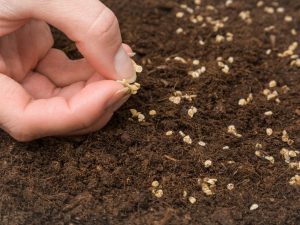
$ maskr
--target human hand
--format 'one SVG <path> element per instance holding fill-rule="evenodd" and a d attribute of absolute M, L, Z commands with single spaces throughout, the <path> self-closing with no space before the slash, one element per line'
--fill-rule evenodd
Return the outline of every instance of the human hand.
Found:
<path fill-rule="evenodd" d="M 131 50 L 128 46 L 123 45 L 117 20 L 112 12 L 97 0 L 53 0 L 49 1 L 43 0 L 0 0 L 0 127 L 16 139 L 20 141 L 29 141 L 41 137 L 57 135 L 78 135 L 95 131 L 103 127 L 110 119 L 114 112 L 129 98 L 128 90 L 114 80 L 126 79 L 133 82 L 136 78 L 135 72 L 128 54 Z M 63 31 L 69 38 L 75 42 L 84 59 L 72 61 L 60 50 L 52 49 L 53 39 L 49 27 L 46 22 Z"/>

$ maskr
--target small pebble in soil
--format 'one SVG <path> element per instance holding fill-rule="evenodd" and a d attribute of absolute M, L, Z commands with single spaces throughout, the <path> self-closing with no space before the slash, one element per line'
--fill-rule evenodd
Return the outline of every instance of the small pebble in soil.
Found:
<path fill-rule="evenodd" d="M 233 188 L 235 187 L 233 183 L 229 183 L 227 186 L 227 189 L 231 191 L 231 190 L 235 189 Z"/>
<path fill-rule="evenodd" d="M 211 160 L 206 160 L 204 163 L 204 167 L 207 168 L 211 167 L 213 163 L 212 162 Z"/>
<path fill-rule="evenodd" d="M 150 116 L 154 116 L 158 114 L 157 113 L 155 110 L 150 110 L 149 113 Z"/>
<path fill-rule="evenodd" d="M 190 198 L 189 196 L 189 201 L 191 204 L 195 204 L 196 202 L 196 198 L 191 196 Z"/>
<path fill-rule="evenodd" d="M 273 132 L 272 128 L 267 128 L 266 130 L 266 134 L 269 136 L 270 136 L 274 133 Z"/>
<path fill-rule="evenodd" d="M 252 204 L 250 207 L 250 211 L 251 211 L 255 210 L 259 208 L 259 205 L 257 204 Z"/>

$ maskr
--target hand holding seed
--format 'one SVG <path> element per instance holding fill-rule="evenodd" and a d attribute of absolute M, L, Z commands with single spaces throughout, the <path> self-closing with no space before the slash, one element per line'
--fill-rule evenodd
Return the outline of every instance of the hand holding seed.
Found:
<path fill-rule="evenodd" d="M 23 1 L 8 1 L 0 0 L 0 96 L 0 127 L 16 139 L 20 141 L 27 141 L 46 136 L 61 135 L 77 135 L 95 131 L 103 127 L 109 120 L 115 111 L 129 98 L 130 94 L 135 94 L 139 88 L 139 84 L 129 85 L 136 80 L 136 72 L 141 71 L 141 67 L 132 64 L 130 57 L 131 50 L 129 46 L 122 44 L 121 36 L 118 22 L 112 11 L 97 0 L 74 0 L 71 5 L 69 1 L 64 0 L 38 1 L 33 0 Z M 61 51 L 51 48 L 54 42 L 47 22 L 62 31 L 72 40 L 76 43 L 77 47 L 84 57 L 83 59 L 72 61 Z M 115 82 L 122 79 L 121 83 Z"/>

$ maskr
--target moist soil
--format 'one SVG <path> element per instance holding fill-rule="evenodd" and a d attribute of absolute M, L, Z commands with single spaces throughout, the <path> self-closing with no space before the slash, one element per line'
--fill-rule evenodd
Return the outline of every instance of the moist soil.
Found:
<path fill-rule="evenodd" d="M 151 224 L 155 225 L 176 224 L 230 225 L 239 224 L 300 224 L 300 188 L 289 184 L 290 179 L 297 174 L 297 170 L 289 168 L 280 154 L 281 147 L 300 151 L 300 68 L 290 67 L 290 58 L 279 58 L 276 54 L 287 49 L 289 45 L 300 38 L 300 0 L 278 0 L 279 5 L 285 8 L 285 13 L 267 14 L 263 8 L 256 8 L 256 1 L 236 1 L 227 9 L 222 1 L 202 1 L 200 12 L 204 17 L 221 18 L 228 16 L 225 27 L 214 33 L 210 24 L 205 27 L 190 22 L 186 13 L 180 20 L 174 15 L 180 10 L 180 4 L 185 3 L 194 8 L 194 1 L 146 0 L 105 0 L 106 4 L 116 13 L 120 21 L 124 42 L 130 44 L 136 53 L 135 60 L 144 67 L 144 72 L 137 78 L 142 87 L 141 91 L 130 99 L 114 116 L 110 123 L 101 131 L 81 137 L 46 138 L 28 143 L 18 143 L 2 131 L 0 146 L 0 224 L 75 224 L 114 224 Z M 81 57 L 74 45 L 55 30 L 56 47 L 62 49 L 72 58 Z M 271 80 L 276 80 L 279 86 L 271 90 L 278 90 L 280 102 L 268 101 L 262 92 Z M 217 179 L 214 195 L 206 196 L 197 181 L 206 177 Z M 177 90 L 198 96 L 191 102 L 184 100 L 178 105 L 169 101 L 169 97 Z M 220 56 L 224 58 L 234 57 L 234 64 L 229 64 L 230 74 L 223 74 L 215 59 Z M 200 65 L 206 67 L 207 71 L 195 80 L 187 72 L 197 69 L 189 60 L 200 59 Z M 228 32 L 235 34 L 232 42 L 215 43 L 215 35 Z M 131 118 L 130 108 L 135 108 L 146 116 L 146 122 L 138 122 L 136 118 Z M 163 193 L 161 199 L 154 196 L 151 185 L 154 180 L 158 180 Z M 252 24 L 247 24 L 237 16 L 244 10 L 251 10 Z M 238 105 L 239 99 L 248 97 L 249 93 L 253 93 L 253 101 L 243 107 Z M 287 131 L 294 144 L 289 146 L 281 140 L 282 130 Z M 256 149 L 274 158 L 276 163 L 255 156 Z M 229 125 L 234 125 L 242 137 L 238 138 L 226 132 Z M 189 134 L 193 141 L 190 145 L 182 141 L 179 131 Z M 193 105 L 199 110 L 191 119 L 186 112 Z M 173 60 L 176 55 L 188 60 L 186 64 Z M 214 163 L 210 168 L 204 168 L 203 162 L 209 159 Z M 293 16 L 293 21 L 288 23 L 283 20 L 285 15 Z M 266 32 L 263 28 L 275 25 L 274 31 Z M 272 136 L 266 136 L 266 128 L 273 128 Z M 196 203 L 191 204 L 188 199 L 191 195 L 196 198 Z M 149 110 L 157 110 L 157 116 L 148 115 Z M 231 191 L 226 188 L 230 182 L 236 187 Z M 217 10 L 206 10 L 206 5 L 213 5 Z M 250 211 L 251 204 L 258 204 L 258 209 Z M 273 116 L 264 116 L 265 111 L 273 111 Z M 184 33 L 175 34 L 179 27 L 183 27 Z M 164 134 L 169 130 L 175 131 L 171 137 Z M 290 34 L 292 27 L 298 31 L 297 35 Z M 282 88 L 286 84 L 290 90 L 285 93 Z M 198 141 L 206 142 L 206 147 L 199 146 Z M 265 1 L 265 5 L 272 6 L 273 1 Z M 255 147 L 258 142 L 263 146 L 260 150 Z M 271 55 L 266 54 L 267 49 L 272 49 Z M 205 45 L 198 43 L 201 38 Z M 185 190 L 188 196 L 183 196 Z"/>

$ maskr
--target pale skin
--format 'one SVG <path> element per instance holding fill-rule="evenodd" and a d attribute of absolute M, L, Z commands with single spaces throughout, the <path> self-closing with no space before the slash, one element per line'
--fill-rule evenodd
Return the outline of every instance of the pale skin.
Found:
<path fill-rule="evenodd" d="M 0 127 L 18 141 L 29 141 L 39 138 L 48 136 L 79 135 L 97 131 L 107 124 L 113 114 L 129 97 L 127 90 L 115 80 L 126 79 L 130 81 L 135 81 L 135 72 L 128 54 L 132 52 L 130 47 L 122 43 L 118 22 L 113 12 L 97 0 L 0 0 Z M 60 50 L 52 49 L 53 39 L 48 24 L 55 26 L 66 34 L 71 40 L 75 41 L 78 48 L 84 57 L 83 59 L 72 61 Z"/>

